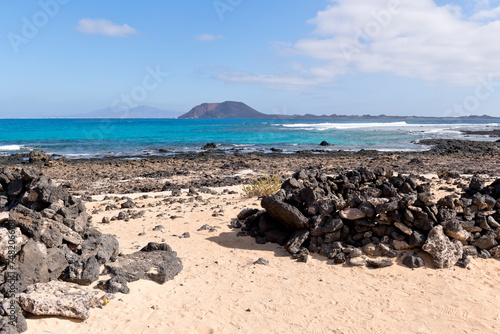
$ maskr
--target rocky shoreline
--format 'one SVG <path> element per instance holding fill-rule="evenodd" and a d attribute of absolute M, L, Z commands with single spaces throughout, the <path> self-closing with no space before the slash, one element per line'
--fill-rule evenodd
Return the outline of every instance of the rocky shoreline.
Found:
<path fill-rule="evenodd" d="M 495 130 L 491 130 L 473 131 L 464 131 L 462 132 L 468 135 L 477 135 L 493 137 L 500 137 L 500 129 L 493 129 Z"/>
<path fill-rule="evenodd" d="M 273 153 L 265 154 L 261 153 L 229 154 L 213 149 L 198 153 L 188 153 L 169 156 L 129 157 L 93 159 L 71 159 L 50 157 L 39 152 L 33 152 L 29 155 L 16 155 L 8 157 L 0 157 L 0 166 L 21 166 L 30 165 L 43 171 L 45 175 L 62 184 L 72 195 L 88 195 L 162 191 L 177 188 L 220 186 L 227 186 L 241 184 L 257 174 L 278 171 L 286 177 L 302 168 L 315 168 L 331 174 L 349 170 L 360 166 L 370 168 L 376 166 L 389 168 L 398 173 L 416 173 L 420 174 L 444 172 L 452 170 L 464 174 L 473 174 L 500 175 L 500 166 L 497 162 L 500 155 L 500 143 L 451 140 L 425 140 L 422 144 L 433 146 L 429 151 L 419 152 L 383 152 L 362 150 L 357 152 L 337 151 L 298 152 L 293 154 Z"/>
<path fill-rule="evenodd" d="M 143 279 L 152 280 L 161 284 L 173 279 L 183 268 L 183 262 L 165 241 L 165 226 L 157 224 L 150 232 L 159 242 L 151 242 L 144 230 L 133 237 L 134 251 L 121 254 L 119 241 L 110 226 L 106 235 L 95 224 L 106 230 L 108 226 L 158 220 L 168 216 L 168 221 L 183 221 L 188 209 L 221 221 L 219 226 L 204 223 L 196 232 L 216 235 L 221 225 L 233 229 L 236 240 L 228 242 L 232 250 L 240 243 L 249 244 L 241 236 L 249 235 L 255 238 L 254 245 L 264 245 L 273 242 L 283 246 L 292 257 L 305 263 L 315 252 L 335 263 L 375 267 L 390 266 L 398 252 L 404 255 L 403 264 L 415 268 L 423 265 L 423 260 L 415 251 L 431 254 L 434 266 L 448 268 L 456 264 L 466 267 L 471 257 L 499 257 L 500 251 L 499 184 L 493 182 L 500 174 L 498 143 L 470 142 L 440 140 L 424 142 L 435 147 L 425 152 L 330 151 L 326 152 L 224 154 L 214 148 L 201 153 L 131 160 L 127 158 L 88 159 L 73 160 L 51 157 L 35 151 L 28 156 L 1 157 L 0 166 L 0 240 L 7 251 L 10 239 L 14 240 L 15 252 L 3 254 L 0 281 L 0 291 L 4 294 L 1 325 L 8 334 L 27 330 L 22 312 L 87 319 L 91 308 L 104 306 L 115 293 L 129 293 L 127 283 Z M 259 175 L 276 171 L 286 180 L 280 193 L 262 200 L 263 211 L 253 208 L 242 211 L 238 216 L 239 222 L 224 213 L 245 203 L 237 192 L 228 191 L 227 187 L 238 186 Z M 139 206 L 122 194 L 130 194 L 149 199 L 150 203 Z M 190 234 L 182 232 L 170 237 L 190 241 Z M 168 191 L 168 199 L 158 195 L 149 196 L 143 193 Z M 223 200 L 224 193 L 240 197 L 232 202 Z M 431 189 L 446 193 L 442 197 L 430 195 Z M 9 322 L 9 314 L 17 318 L 16 329 Z M 12 275 L 8 270 L 11 261 L 18 270 Z M 84 202 L 96 205 L 88 214 Z M 225 187 L 224 192 L 213 191 L 209 187 Z M 101 273 L 110 276 L 97 284 Z M 269 265 L 269 259 L 261 259 L 258 264 Z M 91 283 L 103 291 L 87 289 Z M 150 211 L 153 207 L 164 208 L 164 212 Z M 97 195 L 104 200 L 97 202 L 91 197 Z M 99 219 L 92 224 L 91 216 Z M 105 194 L 121 194 L 116 197 Z M 226 240 L 220 236 L 214 240 Z"/>

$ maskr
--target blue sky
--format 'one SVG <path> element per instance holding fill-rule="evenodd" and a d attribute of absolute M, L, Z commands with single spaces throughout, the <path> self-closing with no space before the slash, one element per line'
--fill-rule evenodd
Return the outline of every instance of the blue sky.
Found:
<path fill-rule="evenodd" d="M 0 0 L 2 7 L 0 14 L 0 117 L 37 117 L 80 114 L 108 107 L 146 105 L 182 113 L 203 102 L 241 101 L 264 113 L 295 114 L 363 114 L 457 116 L 476 114 L 500 115 L 500 0 L 337 0 L 229 0 L 137 1 L 54 0 L 26 1 Z"/>

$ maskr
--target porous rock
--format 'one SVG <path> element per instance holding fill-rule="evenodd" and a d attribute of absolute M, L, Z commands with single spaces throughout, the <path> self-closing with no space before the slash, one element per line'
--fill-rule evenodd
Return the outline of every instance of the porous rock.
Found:
<path fill-rule="evenodd" d="M 310 234 L 309 230 L 305 229 L 301 229 L 294 232 L 290 238 L 285 245 L 285 248 L 292 254 L 298 253 L 302 245 L 309 236 Z"/>
<path fill-rule="evenodd" d="M 446 221 L 443 225 L 444 230 L 446 234 L 447 235 L 452 238 L 460 241 L 465 242 L 470 239 L 471 233 L 465 230 L 464 230 L 462 225 L 458 220 L 454 219 L 452 220 Z"/>
<path fill-rule="evenodd" d="M 429 232 L 426 242 L 422 247 L 422 249 L 430 254 L 433 258 L 433 264 L 439 268 L 449 268 L 455 265 L 460 258 L 461 260 L 463 253 L 463 245 L 457 240 L 451 241 L 444 233 L 442 225 L 438 225 Z"/>
<path fill-rule="evenodd" d="M 0 261 L 4 263 L 8 263 L 9 254 L 13 257 L 19 252 L 24 244 L 28 241 L 27 237 L 23 236 L 19 228 L 17 227 L 12 230 L 9 230 L 5 228 L 0 228 Z"/>
<path fill-rule="evenodd" d="M 22 205 L 18 205 L 9 211 L 9 221 L 14 222 L 15 227 L 19 227 L 22 233 L 29 237 L 31 237 L 39 240 L 40 236 L 40 231 L 39 231 L 41 215 L 37 212 L 26 207 Z"/>
<path fill-rule="evenodd" d="M 413 246 L 412 246 L 405 241 L 403 240 L 394 240 L 393 239 L 392 244 L 395 250 L 405 250 L 413 248 Z"/>
<path fill-rule="evenodd" d="M 10 334 L 23 333 L 28 329 L 26 320 L 23 314 L 23 312 L 17 301 L 14 299 L 0 299 L 0 333 L 5 334 Z"/>
<path fill-rule="evenodd" d="M 107 234 L 100 234 L 100 233 L 93 236 L 82 242 L 81 246 L 82 250 L 81 252 L 83 258 L 87 258 L 95 255 L 101 265 L 109 261 L 112 256 L 117 256 L 119 252 L 119 244 L 117 239 L 113 235 Z"/>
<path fill-rule="evenodd" d="M 76 284 L 59 281 L 52 281 L 48 283 L 38 283 L 31 286 L 26 293 L 20 294 L 18 299 L 21 307 L 24 311 L 37 315 L 46 316 L 51 315 L 80 319 L 84 320 L 89 318 L 89 308 L 96 307 L 99 303 L 96 292 Z"/>
<path fill-rule="evenodd" d="M 368 259 L 366 260 L 366 264 L 368 267 L 377 268 L 381 268 L 391 266 L 393 265 L 393 261 L 391 259 L 385 258 L 378 258 L 374 259 Z"/>
<path fill-rule="evenodd" d="M 75 254 L 75 256 L 67 262 L 71 262 L 67 268 L 66 273 L 63 279 L 66 281 L 75 283 L 83 285 L 88 285 L 95 281 L 97 281 L 99 277 L 100 265 L 98 261 L 95 256 L 92 256 L 87 259 L 84 259 Z"/>
<path fill-rule="evenodd" d="M 97 286 L 99 288 L 109 293 L 120 293 L 127 294 L 131 291 L 130 290 L 127 285 L 127 280 L 123 278 L 118 276 L 115 276 L 105 281 L 100 281 Z"/>
<path fill-rule="evenodd" d="M 55 221 L 51 223 L 54 225 L 53 226 L 58 229 L 61 235 L 63 240 L 67 242 L 76 246 L 80 245 L 83 241 L 83 239 L 81 235 L 62 223 Z"/>
<path fill-rule="evenodd" d="M 38 243 L 31 238 L 23 247 L 17 258 L 16 264 L 18 269 L 24 274 L 27 285 L 43 282 L 48 282 L 50 278 L 47 263 L 47 249 L 45 245 L 41 243 Z"/>
<path fill-rule="evenodd" d="M 58 248 L 50 248 L 47 252 L 47 267 L 49 275 L 49 279 L 52 280 L 58 279 L 62 274 L 69 264 L 66 258 L 64 251 Z"/>
<path fill-rule="evenodd" d="M 15 297 L 18 294 L 26 291 L 27 287 L 25 279 L 23 273 L 18 270 L 14 271 L 8 270 L 10 271 L 3 271 L 1 279 L 5 281 L 0 285 L 0 292 L 4 297 L 9 298 Z"/>
<path fill-rule="evenodd" d="M 41 234 L 41 241 L 49 248 L 57 247 L 63 244 L 63 238 L 61 233 L 59 229 L 52 225 L 51 224 L 48 228 L 44 229 L 42 233 Z"/>
<path fill-rule="evenodd" d="M 69 197 L 70 197 L 67 191 L 61 187 L 59 187 L 53 180 L 43 177 L 38 180 L 37 184 L 33 188 L 34 192 L 39 195 L 35 200 L 49 204 L 58 202 L 60 199 L 64 203 L 68 203 Z"/>
<path fill-rule="evenodd" d="M 365 266 L 367 262 L 366 258 L 365 256 L 361 256 L 359 257 L 349 258 L 349 265 L 354 266 Z"/>
<path fill-rule="evenodd" d="M 423 202 L 426 206 L 431 206 L 437 204 L 438 201 L 436 199 L 432 194 L 428 192 L 423 192 L 425 193 L 419 193 L 418 195 L 418 199 Z"/>
<path fill-rule="evenodd" d="M 361 219 L 366 217 L 366 215 L 362 210 L 355 208 L 347 208 L 340 211 L 339 214 L 341 218 L 349 220 L 354 220 Z"/>
<path fill-rule="evenodd" d="M 41 151 L 31 151 L 29 155 L 29 159 L 28 161 L 30 164 L 43 163 L 47 162 L 53 159 L 52 157 L 48 156 L 45 152 Z"/>
<path fill-rule="evenodd" d="M 500 259 L 500 246 L 497 246 L 489 250 L 490 253 L 492 257 L 496 259 Z"/>
<path fill-rule="evenodd" d="M 136 281 L 140 279 L 148 279 L 156 282 L 162 284 L 169 280 L 173 279 L 176 275 L 180 273 L 183 267 L 181 260 L 177 257 L 177 253 L 170 250 L 170 247 L 166 244 L 159 245 L 165 245 L 164 250 L 139 251 L 134 253 L 118 257 L 116 262 L 106 264 L 104 273 L 122 277 L 129 282 Z"/>

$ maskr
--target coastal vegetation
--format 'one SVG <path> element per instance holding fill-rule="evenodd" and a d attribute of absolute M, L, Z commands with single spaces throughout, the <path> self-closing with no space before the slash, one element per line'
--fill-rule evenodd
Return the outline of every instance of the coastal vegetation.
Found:
<path fill-rule="evenodd" d="M 275 194 L 281 187 L 282 183 L 282 179 L 280 174 L 276 169 L 276 171 L 269 173 L 265 176 L 257 177 L 251 180 L 245 185 L 243 187 L 243 196 L 247 198 L 269 196 Z"/>

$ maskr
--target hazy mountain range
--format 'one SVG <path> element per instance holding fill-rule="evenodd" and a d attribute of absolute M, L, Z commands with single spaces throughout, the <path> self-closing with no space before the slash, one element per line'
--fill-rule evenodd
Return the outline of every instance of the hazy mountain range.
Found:
<path fill-rule="evenodd" d="M 148 106 L 139 106 L 134 108 L 128 109 L 116 109 L 111 107 L 99 110 L 92 112 L 70 116 L 72 118 L 149 118 L 176 118 L 183 114 L 183 112 L 169 111 L 156 108 Z"/>
<path fill-rule="evenodd" d="M 398 116 L 376 115 L 339 115 L 335 114 L 327 115 L 315 115 L 311 114 L 299 115 L 277 114 L 265 114 L 258 111 L 241 102 L 231 101 L 227 101 L 220 103 L 204 103 L 196 106 L 186 113 L 175 111 L 164 110 L 148 106 L 140 106 L 126 110 L 109 108 L 103 109 L 87 113 L 57 118 L 95 118 L 154 119 L 178 118 L 181 119 L 426 119 L 434 117 L 412 116 Z M 486 115 L 479 116 L 475 115 L 470 116 L 456 117 L 451 117 L 448 119 L 497 119 L 499 118 Z M 435 117 L 433 118 L 446 119 L 446 117 Z"/>

